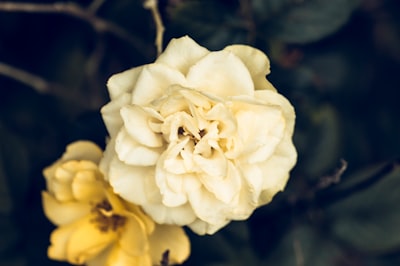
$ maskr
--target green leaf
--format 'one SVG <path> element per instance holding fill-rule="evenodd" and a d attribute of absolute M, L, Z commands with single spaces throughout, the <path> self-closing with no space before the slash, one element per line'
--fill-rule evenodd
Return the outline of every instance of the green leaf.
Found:
<path fill-rule="evenodd" d="M 264 10 L 271 11 L 260 17 L 268 16 L 268 19 L 264 25 L 268 33 L 271 33 L 273 37 L 289 43 L 307 43 L 317 41 L 335 32 L 347 22 L 353 10 L 357 7 L 359 0 L 338 0 L 334 1 L 326 0 L 290 1 L 282 1 L 278 0 L 262 1 L 256 1 L 258 6 L 263 5 L 263 8 L 258 7 L 257 10 Z M 260 2 L 266 2 L 263 4 Z"/>
<path fill-rule="evenodd" d="M 173 32 L 183 35 L 189 35 L 202 45 L 210 49 L 215 50 L 220 49 L 229 44 L 236 43 L 243 43 L 246 39 L 246 31 L 244 25 L 239 17 L 235 16 L 235 9 L 223 4 L 218 1 L 200 1 L 184 1 L 171 11 L 172 24 L 170 26 Z"/>
<path fill-rule="evenodd" d="M 342 252 L 340 248 L 327 238 L 315 231 L 310 226 L 304 225 L 300 225 L 294 227 L 282 238 L 280 242 L 276 243 L 276 247 L 264 261 L 264 263 L 259 265 L 335 265 L 333 262 L 337 260 L 338 257 L 340 257 Z"/>
<path fill-rule="evenodd" d="M 343 241 L 362 251 L 379 253 L 384 252 L 388 252 L 400 246 L 400 210 L 397 205 L 400 201 L 400 194 L 398 190 L 400 183 L 400 166 L 395 164 L 389 164 L 377 171 L 375 167 L 368 170 L 363 170 L 361 174 L 357 173 L 354 178 L 349 177 L 354 184 L 357 180 L 364 180 L 360 185 L 354 186 L 353 193 L 349 196 L 333 205 L 327 209 L 327 219 L 332 222 L 331 229 L 334 235 Z M 352 191 L 347 183 L 345 190 Z"/>
<path fill-rule="evenodd" d="M 21 200 L 25 195 L 28 184 L 28 173 L 30 168 L 28 160 L 28 151 L 19 138 L 14 135 L 0 121 L 0 137 L 2 141 L 0 145 L 0 214 L 8 214 L 12 209 L 13 199 Z"/>
<path fill-rule="evenodd" d="M 337 164 L 340 158 L 339 152 L 340 152 L 341 135 L 340 130 L 340 124 L 337 112 L 336 111 L 333 106 L 326 104 L 311 110 L 311 121 L 313 129 L 307 132 L 312 133 L 307 135 L 306 146 L 302 148 L 307 152 L 305 155 L 305 160 L 303 164 L 304 170 L 310 178 L 318 178 L 325 174 L 329 170 Z"/>

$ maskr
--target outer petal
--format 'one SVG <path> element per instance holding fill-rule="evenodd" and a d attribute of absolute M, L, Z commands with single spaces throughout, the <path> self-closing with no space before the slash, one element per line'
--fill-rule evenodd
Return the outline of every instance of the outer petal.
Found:
<path fill-rule="evenodd" d="M 199 235 L 203 235 L 208 234 L 212 235 L 225 226 L 231 221 L 229 220 L 220 221 L 218 224 L 211 224 L 206 222 L 199 219 L 197 219 L 197 220 L 187 226 L 192 230 L 192 231 Z"/>
<path fill-rule="evenodd" d="M 121 111 L 121 115 L 124 122 L 124 125 L 128 132 L 130 136 L 134 138 L 138 142 L 143 145 L 150 147 L 158 147 L 162 146 L 163 142 L 161 134 L 157 134 L 150 128 L 149 123 L 150 117 L 141 107 L 137 106 L 125 106 L 127 107 L 122 107 Z"/>
<path fill-rule="evenodd" d="M 118 242 L 120 247 L 128 254 L 133 257 L 138 256 L 142 256 L 148 252 L 149 248 L 149 244 L 146 231 L 145 224 L 141 220 L 134 216 L 130 216 L 127 221 L 125 225 L 124 230 Z"/>
<path fill-rule="evenodd" d="M 285 126 L 285 120 L 279 108 L 264 106 L 247 106 L 241 109 L 240 105 L 236 108 L 239 110 L 236 114 L 238 125 L 238 136 L 242 139 L 242 143 L 246 143 L 241 155 L 245 161 L 246 160 L 250 163 L 255 163 L 260 161 L 264 161 L 274 152 L 276 147 L 283 137 Z"/>
<path fill-rule="evenodd" d="M 119 245 L 115 245 L 113 249 L 111 251 L 109 255 L 105 266 L 152 266 L 151 256 L 147 254 L 143 254 L 142 256 L 132 256 L 119 247 Z"/>
<path fill-rule="evenodd" d="M 185 261 L 188 257 L 190 253 L 190 242 L 183 228 L 176 226 L 162 225 L 158 225 L 153 233 L 149 238 L 150 244 L 150 254 L 154 263 L 160 262 L 163 253 L 167 250 L 169 250 L 169 260 L 170 264 L 180 264 Z"/>
<path fill-rule="evenodd" d="M 100 178 L 100 174 L 101 173 L 97 172 L 97 176 L 95 171 L 90 171 L 86 170 L 84 171 L 80 171 L 76 174 L 74 179 L 72 183 L 72 189 L 75 199 L 79 201 L 85 202 L 96 201 L 104 197 L 104 192 L 102 183 Z"/>
<path fill-rule="evenodd" d="M 164 52 L 160 55 L 156 61 L 156 63 L 162 63 L 167 65 L 178 70 L 185 75 L 186 75 L 190 67 L 203 57 L 209 53 L 207 49 L 197 44 L 194 40 L 187 36 L 179 38 L 175 39 L 175 38 L 170 41 Z"/>
<path fill-rule="evenodd" d="M 110 162 L 109 169 L 109 180 L 110 184 L 113 188 L 115 193 L 119 195 L 126 200 L 132 203 L 140 205 L 147 203 L 151 199 L 155 198 L 160 197 L 159 193 L 156 186 L 149 183 L 153 179 L 154 181 L 154 167 L 148 167 L 130 166 L 123 163 L 116 158 L 115 158 Z"/>
<path fill-rule="evenodd" d="M 120 114 L 120 109 L 124 106 L 130 103 L 131 98 L 131 94 L 125 93 L 116 99 L 111 101 L 107 104 L 101 108 L 101 113 L 109 134 L 110 134 L 111 137 L 114 137 L 123 125 L 123 121 Z"/>
<path fill-rule="evenodd" d="M 48 250 L 48 254 L 50 258 L 58 260 L 66 260 L 73 264 L 82 264 L 97 255 L 116 239 L 116 234 L 112 231 L 105 233 L 100 232 L 90 221 L 93 217 L 87 216 L 81 219 L 76 222 L 60 227 L 53 232 L 50 239 L 51 245 Z"/>
<path fill-rule="evenodd" d="M 102 151 L 97 145 L 92 142 L 88 141 L 77 141 L 72 143 L 67 146 L 66 151 L 62 157 L 62 160 L 66 161 L 69 160 L 86 160 L 91 161 L 95 163 L 99 163 L 101 156 L 102 158 Z"/>
<path fill-rule="evenodd" d="M 117 154 L 119 159 L 129 165 L 138 166 L 150 166 L 155 165 L 159 157 L 161 152 L 160 148 L 150 148 L 142 145 L 129 136 L 124 127 L 119 133 L 116 138 L 115 146 L 115 150 Z"/>
<path fill-rule="evenodd" d="M 115 74 L 111 76 L 107 83 L 107 85 L 109 92 L 111 100 L 114 100 L 119 97 L 123 94 L 126 93 L 130 93 L 133 89 L 140 74 L 143 68 L 143 66 L 139 67 L 133 68 L 117 74 Z"/>
<path fill-rule="evenodd" d="M 262 51 L 246 45 L 231 45 L 226 47 L 225 46 L 225 50 L 232 52 L 241 59 L 248 69 L 252 77 L 254 83 L 255 89 L 267 89 L 271 90 L 276 91 L 272 84 L 265 78 L 270 72 L 270 62 L 268 58 Z"/>
<path fill-rule="evenodd" d="M 254 91 L 254 85 L 250 74 L 247 68 L 239 58 L 231 52 L 225 51 L 221 51 L 217 52 L 211 52 L 190 68 L 190 69 L 187 75 L 188 86 L 196 89 L 200 91 L 223 97 L 235 95 L 253 95 Z"/>
<path fill-rule="evenodd" d="M 147 105 L 152 101 L 162 96 L 165 92 L 168 87 L 174 84 L 185 84 L 185 78 L 183 74 L 177 70 L 168 66 L 161 64 L 151 64 L 145 66 L 142 71 L 138 79 L 135 87 L 132 93 L 132 101 L 131 103 L 139 105 Z"/>
<path fill-rule="evenodd" d="M 91 207 L 89 204 L 80 203 L 76 202 L 71 202 L 61 203 L 48 193 L 46 192 L 42 192 L 42 197 L 44 212 L 46 216 L 53 224 L 58 225 L 62 225 L 70 223 L 75 221 L 90 213 Z"/>
<path fill-rule="evenodd" d="M 162 203 L 154 204 L 149 203 L 143 205 L 143 210 L 151 216 L 154 220 L 156 222 L 160 224 L 165 224 L 186 225 L 191 223 L 197 218 L 193 211 L 190 205 L 186 204 L 178 207 L 167 207 L 161 204 Z"/>
<path fill-rule="evenodd" d="M 216 199 L 220 200 L 223 204 L 233 204 L 237 203 L 239 193 L 242 187 L 241 176 L 239 172 L 233 164 L 232 162 L 228 161 L 226 167 L 227 169 L 225 175 L 220 177 L 215 177 L 207 175 L 200 175 L 200 179 L 202 183 L 207 189 L 210 192 L 214 195 Z"/>

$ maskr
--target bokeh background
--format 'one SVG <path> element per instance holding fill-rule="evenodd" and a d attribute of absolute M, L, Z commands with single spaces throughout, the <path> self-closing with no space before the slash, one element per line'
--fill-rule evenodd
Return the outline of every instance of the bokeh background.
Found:
<path fill-rule="evenodd" d="M 192 255 L 184 265 L 202 265 L 351 266 L 400 265 L 400 30 L 400 1 L 393 0 L 159 0 L 159 7 L 166 30 L 164 38 L 165 44 L 172 38 L 188 34 L 202 45 L 214 51 L 234 43 L 250 44 L 266 52 L 271 59 L 271 73 L 267 78 L 295 105 L 297 121 L 294 139 L 299 155 L 298 163 L 293 171 L 286 190 L 276 196 L 272 203 L 258 209 L 247 222 L 234 222 L 213 236 L 200 237 L 188 232 L 192 242 Z M 54 228 L 43 215 L 40 192 L 45 188 L 42 169 L 59 158 L 68 143 L 80 139 L 89 139 L 103 146 L 107 134 L 99 113 L 100 107 L 108 101 L 106 81 L 114 73 L 153 61 L 156 57 L 154 21 L 149 10 L 144 9 L 141 0 L 44 1 L 0 1 L 0 265 L 11 266 L 40 265 L 66 265 L 47 259 L 46 252 L 50 233 Z"/>

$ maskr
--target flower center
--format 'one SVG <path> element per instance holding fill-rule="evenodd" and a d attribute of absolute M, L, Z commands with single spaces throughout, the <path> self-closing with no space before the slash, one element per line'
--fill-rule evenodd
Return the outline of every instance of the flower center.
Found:
<path fill-rule="evenodd" d="M 102 202 L 98 203 L 92 208 L 92 213 L 96 216 L 90 221 L 94 223 L 101 232 L 106 232 L 110 231 L 110 230 L 115 232 L 120 228 L 124 226 L 126 222 L 126 217 L 119 215 L 115 214 L 114 215 L 112 211 L 112 207 L 110 204 L 107 200 L 103 200 Z"/>

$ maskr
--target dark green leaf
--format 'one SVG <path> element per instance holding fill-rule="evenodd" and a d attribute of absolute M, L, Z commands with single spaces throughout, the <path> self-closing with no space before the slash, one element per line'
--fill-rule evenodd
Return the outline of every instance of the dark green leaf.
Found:
<path fill-rule="evenodd" d="M 281 1 L 284 3 L 278 4 L 279 0 L 273 1 L 266 1 L 264 8 L 268 8 L 279 11 L 275 16 L 270 16 L 265 26 L 272 36 L 286 42 L 293 43 L 306 43 L 319 40 L 333 33 L 346 23 L 352 12 L 358 4 L 359 0 L 336 0 L 338 1 L 322 0 L 294 1 Z M 282 6 L 286 3 L 286 7 Z"/>
<path fill-rule="evenodd" d="M 358 249 L 369 252 L 387 252 L 400 246 L 400 210 L 397 205 L 400 201 L 400 193 L 397 192 L 400 185 L 400 167 L 394 164 L 390 164 L 377 171 L 376 168 L 363 171 L 361 175 L 356 176 L 353 180 L 363 180 L 363 185 L 356 186 L 352 194 L 348 197 L 331 206 L 327 211 L 328 218 L 332 223 L 332 231 L 338 238 L 350 244 Z"/>

